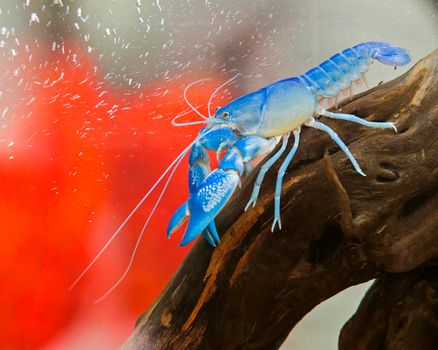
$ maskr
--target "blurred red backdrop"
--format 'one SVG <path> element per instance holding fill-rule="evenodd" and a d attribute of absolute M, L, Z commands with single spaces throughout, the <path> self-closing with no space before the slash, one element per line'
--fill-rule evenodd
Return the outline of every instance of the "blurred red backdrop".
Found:
<path fill-rule="evenodd" d="M 179 236 L 168 242 L 165 233 L 168 219 L 187 196 L 187 165 L 183 162 L 147 231 L 132 269 L 123 283 L 101 303 L 93 304 L 118 278 L 126 266 L 137 236 L 158 194 L 150 198 L 98 262 L 71 292 L 67 289 L 167 166 L 196 135 L 199 127 L 174 128 L 170 126 L 170 118 L 188 107 L 182 97 L 184 87 L 201 75 L 186 75 L 170 81 L 158 80 L 145 86 L 127 89 L 116 89 L 106 81 L 98 60 L 79 45 L 71 42 L 53 52 L 47 43 L 29 43 L 29 54 L 0 58 L 4 72 L 1 83 L 0 128 L 0 267 L 2 279 L 0 294 L 2 309 L 0 320 L 0 347 L 16 349 L 29 348 L 118 348 L 133 328 L 136 319 L 158 295 L 190 248 L 178 248 Z M 222 79 L 217 73 L 202 72 L 215 80 L 189 92 L 193 104 L 205 104 L 214 88 Z M 191 121 L 199 117 L 187 116 Z"/>

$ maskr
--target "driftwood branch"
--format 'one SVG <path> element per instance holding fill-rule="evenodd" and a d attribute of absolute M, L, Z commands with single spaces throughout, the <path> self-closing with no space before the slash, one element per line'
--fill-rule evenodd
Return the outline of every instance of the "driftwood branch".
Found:
<path fill-rule="evenodd" d="M 352 349 L 359 350 L 385 349 L 404 350 L 432 350 L 437 348 L 438 340 L 438 270 L 437 266 L 423 267 L 409 272 L 397 274 L 389 274 L 377 279 L 364 298 L 357 312 L 344 327 L 341 333 L 339 345 L 341 350 L 348 350 Z"/>
<path fill-rule="evenodd" d="M 435 51 L 401 77 L 356 96 L 339 107 L 343 111 L 374 121 L 395 121 L 399 132 L 366 128 L 351 123 L 328 120 L 323 121 L 339 133 L 366 172 L 367 177 L 358 176 L 344 155 L 324 133 L 304 128 L 299 152 L 285 177 L 282 195 L 282 214 L 283 230 L 271 232 L 275 180 L 280 162 L 269 173 L 263 185 L 257 206 L 244 213 L 243 208 L 249 198 L 256 170 L 217 219 L 218 228 L 222 235 L 222 242 L 215 250 L 200 239 L 156 302 L 139 320 L 133 333 L 124 346 L 127 349 L 277 349 L 298 321 L 318 304 L 350 286 L 381 276 L 411 271 L 398 277 L 385 277 L 377 282 L 377 290 L 387 283 L 396 289 L 398 284 L 415 285 L 416 268 L 429 264 L 438 257 L 438 51 Z M 380 349 L 385 347 L 348 346 L 363 323 L 372 328 L 370 305 L 381 308 L 388 319 L 394 311 L 391 306 L 404 296 L 387 294 L 381 301 L 371 296 L 344 330 L 341 343 L 345 349 Z M 382 337 L 393 337 L 397 329 L 388 329 Z"/>

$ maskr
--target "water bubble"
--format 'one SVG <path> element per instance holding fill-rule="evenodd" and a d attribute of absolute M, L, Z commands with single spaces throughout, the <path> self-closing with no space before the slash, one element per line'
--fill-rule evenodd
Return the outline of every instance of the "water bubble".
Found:
<path fill-rule="evenodd" d="M 38 16 L 36 13 L 31 13 L 29 25 L 30 25 L 34 22 L 40 23 Z"/>

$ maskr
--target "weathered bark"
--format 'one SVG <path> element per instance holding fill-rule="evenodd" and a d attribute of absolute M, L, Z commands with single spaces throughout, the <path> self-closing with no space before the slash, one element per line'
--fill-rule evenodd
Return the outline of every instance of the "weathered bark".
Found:
<path fill-rule="evenodd" d="M 438 343 L 438 266 L 433 266 L 399 274 L 389 274 L 377 279 L 364 298 L 357 312 L 344 327 L 341 333 L 339 345 L 340 349 L 371 350 L 377 349 L 382 350 L 436 350 Z"/>
<path fill-rule="evenodd" d="M 437 50 L 403 76 L 356 96 L 342 106 L 342 111 L 375 121 L 395 121 L 399 131 L 367 129 L 356 124 L 325 119 L 325 123 L 338 131 L 368 176 L 359 176 L 344 155 L 323 132 L 304 128 L 299 150 L 285 178 L 282 195 L 282 230 L 271 231 L 275 180 L 280 162 L 267 174 L 256 208 L 244 212 L 243 208 L 252 189 L 255 171 L 216 220 L 223 241 L 216 249 L 210 248 L 203 239 L 199 240 L 157 301 L 138 322 L 134 332 L 124 345 L 124 349 L 277 349 L 297 322 L 318 304 L 348 287 L 388 273 L 398 273 L 412 270 L 438 256 L 438 52 Z M 326 148 L 330 155 L 324 156 Z"/>

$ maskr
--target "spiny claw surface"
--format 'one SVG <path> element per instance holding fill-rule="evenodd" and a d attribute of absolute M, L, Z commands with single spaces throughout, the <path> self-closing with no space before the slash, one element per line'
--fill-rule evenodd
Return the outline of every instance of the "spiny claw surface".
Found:
<path fill-rule="evenodd" d="M 239 181 L 239 175 L 234 171 L 225 171 L 221 169 L 217 169 L 208 176 L 199 187 L 196 192 L 192 193 L 188 201 L 190 216 L 189 223 L 183 236 L 180 246 L 183 246 L 189 243 L 194 239 L 212 222 L 214 218 L 226 204 L 236 187 Z M 214 234 L 212 229 L 209 234 Z"/>

